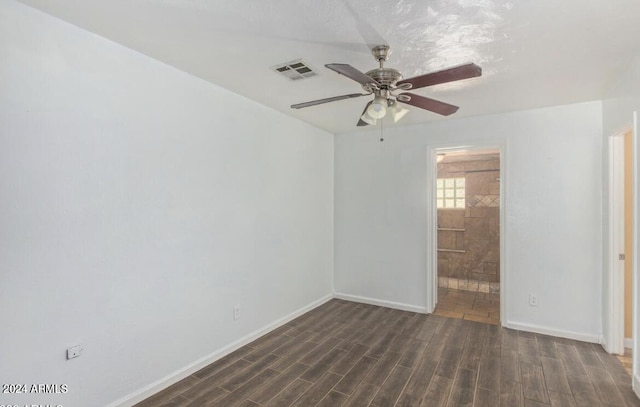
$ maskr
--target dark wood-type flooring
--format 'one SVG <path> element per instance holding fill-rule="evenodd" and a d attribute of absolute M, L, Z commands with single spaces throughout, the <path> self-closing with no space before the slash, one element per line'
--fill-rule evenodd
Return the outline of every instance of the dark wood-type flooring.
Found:
<path fill-rule="evenodd" d="M 488 406 L 526 407 L 547 406 L 569 407 L 576 406 L 640 406 L 640 402 L 632 391 L 630 377 L 616 357 L 608 354 L 598 345 L 507 329 L 492 325 L 434 315 L 425 315 L 339 300 L 332 300 L 228 355 L 137 405 L 135 407 L 232 406 L 332 406 Z"/>

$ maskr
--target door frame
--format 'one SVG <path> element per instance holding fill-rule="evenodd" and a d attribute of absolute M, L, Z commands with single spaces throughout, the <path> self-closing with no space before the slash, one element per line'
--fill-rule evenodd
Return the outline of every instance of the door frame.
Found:
<path fill-rule="evenodd" d="M 607 303 L 608 315 L 607 327 L 608 337 L 604 339 L 603 344 L 609 353 L 624 354 L 624 261 L 619 259 L 619 254 L 624 253 L 624 140 L 624 136 L 630 129 L 626 128 L 608 138 L 608 238 L 608 299 Z"/>
<path fill-rule="evenodd" d="M 465 150 L 497 150 L 500 158 L 500 168 L 499 172 L 500 182 L 500 206 L 499 210 L 500 232 L 500 255 L 500 326 L 506 326 L 508 320 L 507 315 L 508 306 L 506 293 L 508 285 L 507 273 L 508 267 L 506 245 L 506 201 L 505 196 L 507 181 L 505 170 L 507 159 L 507 150 L 505 140 L 494 141 L 442 144 L 428 147 L 427 162 L 427 235 L 427 282 L 432 288 L 427 290 L 428 295 L 427 302 L 427 313 L 433 313 L 438 300 L 437 218 L 436 195 L 437 169 L 437 154 Z"/>
<path fill-rule="evenodd" d="M 633 323 L 632 330 L 633 336 L 632 338 L 633 348 L 637 351 L 633 352 L 632 361 L 632 387 L 637 396 L 640 397 L 640 380 L 638 376 L 640 372 L 640 323 L 638 323 L 640 316 L 640 299 L 638 298 L 640 277 L 638 274 L 638 259 L 640 242 L 638 225 L 640 224 L 638 203 L 640 203 L 639 198 L 639 164 L 640 158 L 638 141 L 639 137 L 638 132 L 639 128 L 638 117 L 638 112 L 634 110 L 632 124 L 632 146 L 633 202 L 633 225 L 632 238 L 633 242 L 632 255 L 632 282 L 633 286 L 632 293 L 632 307 L 634 314 L 632 318 Z"/>

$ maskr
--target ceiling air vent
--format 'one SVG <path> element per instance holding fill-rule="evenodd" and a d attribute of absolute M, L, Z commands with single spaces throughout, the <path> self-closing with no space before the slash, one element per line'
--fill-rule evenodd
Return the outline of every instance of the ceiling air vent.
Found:
<path fill-rule="evenodd" d="M 271 68 L 275 71 L 283 75 L 291 80 L 298 80 L 308 78 L 317 75 L 308 64 L 301 59 L 296 60 L 274 66 Z"/>

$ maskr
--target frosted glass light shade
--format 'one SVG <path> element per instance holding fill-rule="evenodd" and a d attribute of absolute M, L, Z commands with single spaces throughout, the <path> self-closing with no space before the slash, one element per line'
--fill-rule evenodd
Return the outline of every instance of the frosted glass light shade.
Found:
<path fill-rule="evenodd" d="M 387 109 L 387 100 L 381 96 L 377 96 L 374 100 L 372 104 L 367 108 L 367 114 L 374 119 L 380 119 L 384 117 L 386 113 Z"/>
<path fill-rule="evenodd" d="M 377 119 L 376 119 L 372 117 L 368 114 L 368 111 L 366 111 L 362 114 L 361 119 L 361 120 L 370 125 L 374 125 L 374 127 L 377 123 Z"/>
<path fill-rule="evenodd" d="M 408 113 L 409 110 L 404 108 L 400 107 L 396 101 L 390 101 L 388 112 L 391 116 L 394 122 L 395 123 Z"/>

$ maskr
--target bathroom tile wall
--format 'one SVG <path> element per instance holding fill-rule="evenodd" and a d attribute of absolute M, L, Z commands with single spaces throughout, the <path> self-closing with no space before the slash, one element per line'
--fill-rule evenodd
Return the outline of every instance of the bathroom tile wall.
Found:
<path fill-rule="evenodd" d="M 495 294 L 499 293 L 500 289 L 500 282 L 494 282 L 480 281 L 460 279 L 449 277 L 438 277 L 438 286 L 440 287 L 458 290 L 486 293 Z"/>
<path fill-rule="evenodd" d="M 438 178 L 465 178 L 465 197 L 466 203 L 464 209 L 438 209 L 438 276 L 464 281 L 472 281 L 499 282 L 500 273 L 499 254 L 499 159 L 497 155 L 491 156 L 482 155 L 468 161 L 444 162 L 438 164 Z M 441 230 L 443 229 L 460 229 L 458 230 Z"/>

